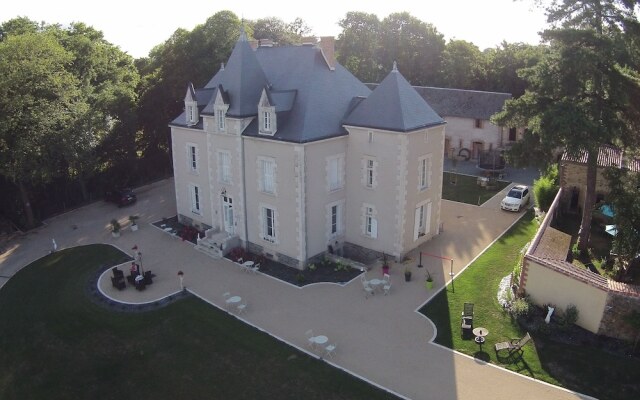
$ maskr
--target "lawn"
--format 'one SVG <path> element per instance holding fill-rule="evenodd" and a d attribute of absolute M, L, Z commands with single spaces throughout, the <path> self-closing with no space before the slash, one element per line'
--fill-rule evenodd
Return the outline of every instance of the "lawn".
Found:
<path fill-rule="evenodd" d="M 420 310 L 434 322 L 437 328 L 436 342 L 444 346 L 544 381 L 604 399 L 640 399 L 638 382 L 640 382 L 640 360 L 613 355 L 597 348 L 582 346 L 580 342 L 573 345 L 556 343 L 541 335 L 531 333 L 535 343 L 526 345 L 522 359 L 516 362 L 504 364 L 497 359 L 494 349 L 495 343 L 512 338 L 521 338 L 525 333 L 499 304 L 496 295 L 500 280 L 511 272 L 521 249 L 533 236 L 538 226 L 533 217 L 533 212 L 529 211 L 524 217 L 459 276 L 455 280 L 455 293 L 450 285 Z M 460 314 L 466 301 L 474 304 L 474 326 L 487 328 L 489 332 L 482 353 L 473 340 L 462 340 L 460 333 Z"/>
<path fill-rule="evenodd" d="M 497 180 L 495 182 L 495 188 L 489 189 L 477 185 L 477 177 L 452 173 L 448 172 L 444 172 L 443 179 L 442 198 L 449 200 L 471 204 L 478 205 L 482 204 L 491 198 L 497 193 L 509 185 L 510 182 Z"/>
<path fill-rule="evenodd" d="M 389 399 L 393 396 L 280 342 L 194 297 L 187 297 L 165 307 L 145 312 L 115 312 L 94 303 L 87 293 L 88 281 L 102 265 L 112 265 L 127 255 L 110 246 L 92 245 L 57 252 L 37 261 L 18 272 L 0 291 L 0 399 L 17 399 L 258 399 Z"/>

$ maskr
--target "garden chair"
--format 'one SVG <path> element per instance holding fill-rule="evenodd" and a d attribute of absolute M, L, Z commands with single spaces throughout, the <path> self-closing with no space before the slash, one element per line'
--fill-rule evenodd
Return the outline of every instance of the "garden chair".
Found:
<path fill-rule="evenodd" d="M 391 287 L 390 276 L 387 274 L 385 274 L 384 278 L 383 289 L 384 295 L 387 295 L 390 291 Z"/>
<path fill-rule="evenodd" d="M 242 314 L 246 311 L 247 305 L 247 303 L 242 303 L 237 306 L 237 311 L 238 315 Z"/>
<path fill-rule="evenodd" d="M 251 273 L 252 271 L 255 275 L 256 274 L 259 272 L 260 267 L 260 263 L 256 263 L 251 269 Z"/>
<path fill-rule="evenodd" d="M 314 338 L 313 330 L 310 329 L 306 331 L 305 334 L 307 338 L 308 343 L 307 343 L 309 347 L 313 347 L 315 342 L 314 342 L 313 338 Z"/>
<path fill-rule="evenodd" d="M 463 338 L 472 336 L 473 324 L 473 313 L 474 303 L 464 303 L 461 321 L 462 336 Z"/>
<path fill-rule="evenodd" d="M 368 281 L 363 280 L 363 289 L 365 293 L 365 298 L 368 298 L 369 296 L 374 294 L 374 292 L 373 288 L 369 285 Z"/>
<path fill-rule="evenodd" d="M 336 344 L 330 344 L 325 347 L 325 357 L 327 357 L 332 358 L 335 353 L 337 346 Z"/>
<path fill-rule="evenodd" d="M 495 344 L 495 348 L 496 354 L 498 357 L 498 352 L 502 350 L 508 350 L 508 358 L 516 354 L 522 354 L 523 350 L 522 349 L 531 339 L 530 335 L 527 331 L 527 334 L 523 338 L 519 339 L 514 339 L 510 341 L 500 342 Z"/>

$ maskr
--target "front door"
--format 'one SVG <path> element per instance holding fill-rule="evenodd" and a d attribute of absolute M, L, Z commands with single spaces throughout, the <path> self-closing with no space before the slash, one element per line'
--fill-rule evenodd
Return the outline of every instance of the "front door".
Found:
<path fill-rule="evenodd" d="M 233 202 L 231 197 L 225 196 L 223 198 L 223 210 L 224 228 L 227 233 L 231 234 L 235 234 L 234 227 Z"/>
<path fill-rule="evenodd" d="M 480 154 L 483 150 L 483 143 L 481 142 L 473 142 L 472 147 L 472 159 L 478 159 L 480 156 Z"/>

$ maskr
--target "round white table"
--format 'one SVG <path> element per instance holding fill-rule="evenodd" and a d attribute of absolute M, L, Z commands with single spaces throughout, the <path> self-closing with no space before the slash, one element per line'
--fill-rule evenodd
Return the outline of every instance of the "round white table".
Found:
<path fill-rule="evenodd" d="M 314 346 L 317 345 L 323 345 L 327 343 L 328 341 L 328 337 L 323 335 L 319 335 L 319 336 L 312 337 L 311 340 L 314 344 Z"/>
<path fill-rule="evenodd" d="M 226 300 L 226 303 L 231 304 L 235 304 L 240 302 L 241 301 L 241 297 L 239 296 L 232 296 Z"/>
<path fill-rule="evenodd" d="M 242 264 L 246 267 L 252 267 L 254 266 L 254 262 L 252 261 L 247 261 Z"/>
<path fill-rule="evenodd" d="M 482 345 L 483 345 L 485 341 L 485 337 L 489 334 L 489 332 L 486 328 L 482 327 L 477 327 L 479 328 L 474 328 L 472 332 L 475 336 L 474 342 L 475 341 L 480 347 L 480 351 L 482 351 Z"/>

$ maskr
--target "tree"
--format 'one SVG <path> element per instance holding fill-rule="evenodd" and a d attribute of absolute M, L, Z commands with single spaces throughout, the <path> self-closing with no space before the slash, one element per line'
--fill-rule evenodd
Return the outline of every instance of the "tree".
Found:
<path fill-rule="evenodd" d="M 86 184 L 87 179 L 100 169 L 99 161 L 108 159 L 107 163 L 112 162 L 112 151 L 105 155 L 98 154 L 98 151 L 108 137 L 119 134 L 133 139 L 136 131 L 136 109 L 137 98 L 136 91 L 139 80 L 139 76 L 131 57 L 103 39 L 103 33 L 82 23 L 73 23 L 66 29 L 54 28 L 62 45 L 74 55 L 74 60 L 69 69 L 78 80 L 83 102 L 88 106 L 76 109 L 74 126 L 64 146 L 64 154 L 69 167 L 69 176 L 79 182 L 83 199 L 88 200 Z M 130 140 L 118 150 L 124 152 L 129 160 L 135 159 L 135 144 Z"/>
<path fill-rule="evenodd" d="M 635 171 L 631 171 L 625 168 L 607 168 L 604 173 L 610 189 L 608 200 L 612 207 L 615 213 L 613 219 L 616 226 L 617 232 L 613 239 L 612 251 L 616 254 L 619 262 L 619 266 L 623 265 L 626 267 L 633 265 L 633 262 L 637 257 L 640 250 L 640 202 L 638 201 L 640 194 L 640 174 Z"/>
<path fill-rule="evenodd" d="M 629 27 L 636 33 L 638 22 L 633 13 L 635 2 L 616 0 L 586 0 L 577 2 L 565 0 L 561 3 L 553 2 L 547 10 L 548 21 L 552 24 L 552 28 L 543 32 L 542 37 L 550 43 L 550 50 L 536 66 L 525 71 L 524 76 L 530 86 L 522 97 L 507 102 L 503 111 L 491 120 L 499 126 L 526 126 L 529 130 L 526 140 L 515 146 L 512 154 L 517 155 L 536 153 L 544 157 L 540 162 L 552 163 L 554 151 L 560 148 L 575 156 L 587 153 L 587 184 L 580 228 L 578 246 L 581 251 L 586 251 L 590 234 L 591 217 L 595 199 L 595 185 L 599 147 L 606 143 L 619 143 L 628 146 L 637 140 L 636 134 L 640 120 L 640 89 L 636 72 L 622 63 L 629 58 L 622 43 Z M 537 146 L 534 150 L 523 146 Z"/>
<path fill-rule="evenodd" d="M 472 43 L 462 40 L 450 40 L 446 45 L 442 55 L 442 67 L 441 78 L 445 87 L 460 89 L 479 89 L 485 80 L 486 70 L 484 56 L 477 46 Z"/>
<path fill-rule="evenodd" d="M 399 68 L 407 80 L 413 85 L 433 85 L 437 80 L 441 67 L 442 54 L 445 47 L 445 41 L 443 36 L 432 24 L 426 23 L 412 16 L 406 12 L 392 13 L 381 22 L 380 50 L 378 59 L 384 70 L 383 75 L 390 71 L 394 61 L 397 61 Z"/>
<path fill-rule="evenodd" d="M 359 79 L 364 82 L 369 82 L 373 83 L 378 82 L 382 79 L 381 71 L 383 67 L 379 64 L 378 53 L 381 26 L 378 17 L 374 14 L 370 14 L 362 12 L 348 12 L 343 20 L 338 21 L 342 31 L 338 37 L 337 46 L 337 60 Z"/>
<path fill-rule="evenodd" d="M 161 170 L 170 165 L 170 146 L 169 142 L 170 132 L 168 125 L 175 116 L 181 112 L 184 106 L 183 100 L 187 85 L 191 81 L 197 87 L 204 86 L 207 82 L 228 58 L 239 35 L 242 24 L 239 18 L 231 11 L 221 11 L 208 18 L 204 24 L 196 26 L 191 32 L 183 29 L 176 30 L 171 37 L 151 51 L 148 58 L 135 61 L 142 77 L 139 93 L 140 98 L 138 112 L 140 126 L 144 133 L 139 139 L 138 143 L 143 156 L 151 170 Z"/>
<path fill-rule="evenodd" d="M 484 90 L 499 92 L 510 93 L 516 98 L 523 95 L 528 85 L 526 80 L 520 75 L 520 70 L 533 67 L 540 61 L 547 47 L 542 45 L 533 45 L 522 43 L 508 43 L 504 41 L 500 45 L 493 48 L 487 49 L 483 52 L 486 65 L 486 80 L 482 88 Z"/>
<path fill-rule="evenodd" d="M 278 17 L 268 17 L 259 19 L 252 23 L 248 23 L 253 27 L 253 37 L 257 39 L 270 39 L 280 45 L 289 45 L 299 43 L 303 35 L 308 35 L 311 31 L 311 30 L 304 20 L 298 17 L 292 23 L 286 23 Z"/>
<path fill-rule="evenodd" d="M 36 225 L 29 194 L 29 186 L 48 182 L 57 174 L 61 151 L 60 147 L 74 122 L 73 117 L 78 109 L 86 107 L 80 99 L 76 78 L 66 69 L 74 57 L 60 45 L 51 33 L 26 33 L 19 35 L 8 35 L 0 44 L 0 173 L 19 187 L 28 228 Z"/>

